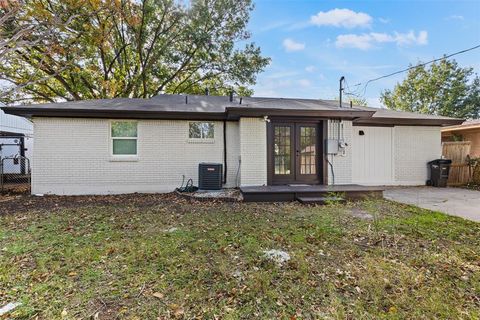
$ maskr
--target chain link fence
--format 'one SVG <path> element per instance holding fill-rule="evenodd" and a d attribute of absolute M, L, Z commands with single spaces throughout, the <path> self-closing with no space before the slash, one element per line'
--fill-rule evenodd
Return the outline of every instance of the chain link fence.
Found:
<path fill-rule="evenodd" d="M 0 193 L 30 193 L 31 187 L 31 174 L 30 161 L 27 157 L 17 155 L 12 157 L 5 157 L 0 159 Z"/>

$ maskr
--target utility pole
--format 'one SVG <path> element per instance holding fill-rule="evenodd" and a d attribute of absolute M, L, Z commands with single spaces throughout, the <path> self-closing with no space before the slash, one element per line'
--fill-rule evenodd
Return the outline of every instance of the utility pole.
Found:
<path fill-rule="evenodd" d="M 343 85 L 344 80 L 345 82 L 345 78 L 346 77 L 342 76 L 339 81 L 339 107 L 342 108 L 342 95 L 344 90 Z"/>

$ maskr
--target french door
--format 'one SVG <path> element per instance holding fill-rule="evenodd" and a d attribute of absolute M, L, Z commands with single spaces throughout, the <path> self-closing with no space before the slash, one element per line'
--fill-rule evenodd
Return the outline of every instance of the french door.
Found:
<path fill-rule="evenodd" d="M 268 145 L 269 149 L 269 167 L 271 180 L 272 184 L 289 184 L 302 183 L 317 184 L 320 182 L 322 151 L 319 137 L 320 133 L 321 124 L 317 123 L 295 123 L 275 122 L 270 124 L 269 141 Z"/>

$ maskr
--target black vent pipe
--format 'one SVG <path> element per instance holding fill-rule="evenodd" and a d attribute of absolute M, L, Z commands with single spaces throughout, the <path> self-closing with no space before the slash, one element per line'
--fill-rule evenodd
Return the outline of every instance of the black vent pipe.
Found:
<path fill-rule="evenodd" d="M 343 86 L 343 82 L 345 81 L 345 77 L 343 76 L 342 76 L 339 81 L 339 107 L 342 108 L 342 97 L 344 89 Z"/>
<path fill-rule="evenodd" d="M 223 168 L 224 172 L 223 171 L 224 176 L 223 179 L 223 183 L 226 184 L 227 180 L 227 150 L 226 131 L 226 120 L 223 120 L 223 160 L 224 164 Z"/>

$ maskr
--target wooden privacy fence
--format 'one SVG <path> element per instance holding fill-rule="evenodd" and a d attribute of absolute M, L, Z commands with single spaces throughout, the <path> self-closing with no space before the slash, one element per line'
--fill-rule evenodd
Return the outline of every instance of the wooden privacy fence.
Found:
<path fill-rule="evenodd" d="M 470 181 L 471 177 L 472 171 L 468 162 L 470 151 L 471 145 L 471 141 L 460 141 L 456 142 L 442 142 L 442 155 L 447 159 L 452 160 L 449 177 L 447 184 L 453 186 L 458 185 L 462 185 L 466 184 Z"/>

